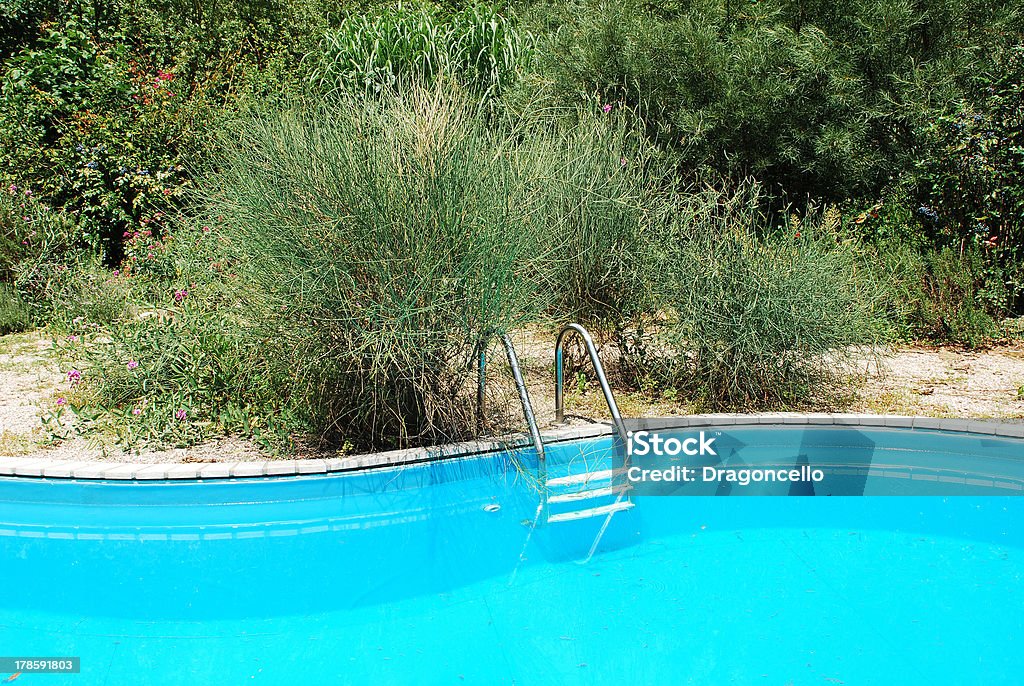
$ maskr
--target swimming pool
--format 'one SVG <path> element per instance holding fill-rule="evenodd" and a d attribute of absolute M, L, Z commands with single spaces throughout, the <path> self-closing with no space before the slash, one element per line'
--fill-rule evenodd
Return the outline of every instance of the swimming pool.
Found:
<path fill-rule="evenodd" d="M 534 527 L 539 496 L 529 476 L 537 456 L 525 449 L 385 469 L 303 477 L 167 482 L 0 478 L 0 580 L 0 653 L 11 656 L 81 656 L 80 675 L 22 675 L 18 684 L 610 684 L 743 683 L 762 684 L 1017 683 L 1024 665 L 1024 499 L 989 495 L 1019 491 L 1024 442 L 1006 437 L 878 427 L 748 427 L 729 427 L 747 452 L 800 449 L 820 458 L 846 446 L 869 450 L 879 466 L 916 468 L 920 479 L 881 473 L 872 493 L 889 486 L 905 498 L 635 497 L 635 507 L 615 514 L 589 559 L 602 517 Z M 549 472 L 558 475 L 612 456 L 607 436 L 550 445 Z M 927 497 L 939 484 L 969 495 Z"/>

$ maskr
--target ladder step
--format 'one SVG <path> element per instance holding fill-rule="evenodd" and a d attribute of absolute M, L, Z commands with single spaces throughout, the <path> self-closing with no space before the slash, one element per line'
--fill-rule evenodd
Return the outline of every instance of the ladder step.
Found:
<path fill-rule="evenodd" d="M 601 470 L 587 472 L 552 478 L 547 480 L 546 485 L 550 487 L 604 480 L 623 475 L 627 472 L 623 466 L 622 468 Z"/>
<path fill-rule="evenodd" d="M 632 508 L 634 505 L 631 501 L 623 500 L 603 506 L 581 510 L 550 515 L 548 518 L 548 523 L 555 523 L 565 521 L 569 521 L 593 517 L 606 515 Z"/>
<path fill-rule="evenodd" d="M 555 503 L 570 502 L 607 496 L 614 496 L 632 490 L 632 486 L 627 484 L 617 486 L 603 487 L 548 496 L 548 503 Z"/>

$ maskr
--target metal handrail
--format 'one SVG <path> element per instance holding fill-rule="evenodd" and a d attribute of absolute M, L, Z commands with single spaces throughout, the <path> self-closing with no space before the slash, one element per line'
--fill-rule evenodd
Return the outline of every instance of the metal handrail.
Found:
<path fill-rule="evenodd" d="M 564 383 L 563 362 L 563 346 L 566 335 L 573 331 L 582 337 L 588 354 L 594 366 L 597 377 L 612 417 L 616 431 L 621 441 L 626 441 L 626 433 L 622 418 L 610 387 L 593 341 L 588 331 L 581 325 L 574 323 L 570 323 L 563 328 L 557 336 L 555 350 L 555 404 L 556 422 L 564 423 L 564 406 L 563 387 Z"/>
<path fill-rule="evenodd" d="M 513 375 L 533 444 L 538 456 L 538 467 L 542 481 L 546 471 L 544 447 L 529 397 L 528 391 L 523 378 L 512 342 L 508 334 L 502 334 L 501 339 L 504 346 Z"/>
<path fill-rule="evenodd" d="M 542 483 L 546 475 L 546 458 L 543 444 L 536 419 L 514 347 L 511 339 L 508 334 L 501 334 L 499 337 L 503 343 L 516 386 L 533 445 L 538 455 L 538 473 Z M 479 426 L 483 426 L 485 395 L 486 359 L 486 344 L 481 344 L 478 355 L 477 417 Z"/>

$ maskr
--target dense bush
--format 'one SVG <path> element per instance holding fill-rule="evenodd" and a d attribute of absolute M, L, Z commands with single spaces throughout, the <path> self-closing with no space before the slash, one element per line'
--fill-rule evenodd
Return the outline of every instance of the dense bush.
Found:
<path fill-rule="evenodd" d="M 860 245 L 843 234 L 840 215 L 834 208 L 801 220 L 794 217 L 784 233 L 771 230 L 760 211 L 756 188 L 745 188 L 733 196 L 712 191 L 698 192 L 684 198 L 663 248 L 657 291 L 663 298 L 665 316 L 658 342 L 673 353 L 655 362 L 666 367 L 668 381 L 710 408 L 791 407 L 812 399 L 827 402 L 845 385 L 845 364 L 856 354 L 854 346 L 870 346 L 880 341 L 886 332 L 876 313 L 881 292 L 863 266 Z"/>
<path fill-rule="evenodd" d="M 184 163 L 202 148 L 203 127 L 208 123 L 201 94 L 182 87 L 173 72 L 128 59 L 119 48 L 101 48 L 77 23 L 50 27 L 35 49 L 24 51 L 7 61 L 0 86 L 0 181 L 29 188 L 40 198 L 74 218 L 90 250 L 115 262 L 119 257 L 123 233 L 158 215 L 173 211 L 188 181 Z"/>
<path fill-rule="evenodd" d="M 0 335 L 23 331 L 31 325 L 30 313 L 17 292 L 10 284 L 0 282 Z"/>
<path fill-rule="evenodd" d="M 645 2 L 611 3 L 595 1 L 538 6 L 533 16 L 547 42 L 538 50 L 545 80 L 549 81 L 557 102 L 599 101 L 637 110 L 650 137 L 677 156 L 681 171 L 692 174 L 707 168 L 734 179 L 757 176 L 773 194 L 840 200 L 852 196 L 877 194 L 893 177 L 912 166 L 916 147 L 915 126 L 930 120 L 972 87 L 988 66 L 990 50 L 1020 35 L 1019 19 L 1013 4 L 988 0 L 928 0 L 921 2 L 810 3 L 781 0 L 743 4 L 722 0 L 654 6 Z"/>
<path fill-rule="evenodd" d="M 922 205 L 918 208 L 918 218 L 931 234 L 933 244 L 981 253 L 980 268 L 985 277 L 981 285 L 994 312 L 1015 309 L 1024 294 L 1024 47 L 1019 46 L 1002 55 L 975 102 L 964 101 L 952 112 L 939 118 L 924 129 L 930 153 L 919 160 Z"/>

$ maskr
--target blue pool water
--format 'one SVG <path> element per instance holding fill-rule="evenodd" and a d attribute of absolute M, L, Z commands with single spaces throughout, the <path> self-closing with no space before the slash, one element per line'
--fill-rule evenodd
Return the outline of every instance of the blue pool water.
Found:
<path fill-rule="evenodd" d="M 19 685 L 326 684 L 780 684 L 1011 684 L 1024 679 L 1024 499 L 984 494 L 1006 492 L 1024 457 L 1020 441 L 906 430 L 759 428 L 734 431 L 748 452 L 769 450 L 788 460 L 797 449 L 823 457 L 870 444 L 875 463 L 963 476 L 963 496 L 926 496 L 936 481 L 893 478 L 867 490 L 883 493 L 885 482 L 904 497 L 638 497 L 634 508 L 615 514 L 589 559 L 603 517 L 533 527 L 539 497 L 530 479 L 536 456 L 523 451 L 341 475 L 193 483 L 133 483 L 0 479 L 0 656 L 81 656 L 80 675 L 22 675 Z M 553 445 L 549 450 L 550 471 L 563 474 L 611 456 L 607 438 Z M 994 476 L 1005 476 L 998 489 L 984 490 Z"/>

